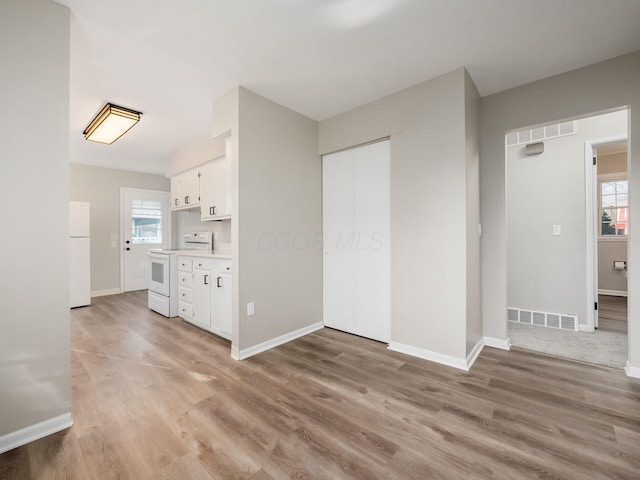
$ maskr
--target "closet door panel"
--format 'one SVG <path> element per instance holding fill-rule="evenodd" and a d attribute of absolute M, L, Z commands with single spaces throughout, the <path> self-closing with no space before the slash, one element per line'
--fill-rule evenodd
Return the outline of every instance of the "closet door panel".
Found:
<path fill-rule="evenodd" d="M 354 332 L 355 326 L 354 297 L 354 252 L 349 240 L 353 237 L 354 217 L 354 155 L 351 150 L 323 156 L 323 232 L 324 236 L 323 277 L 323 302 L 324 322 L 326 326 L 349 332 Z"/>
<path fill-rule="evenodd" d="M 354 273 L 355 333 L 373 339 L 386 342 L 390 341 L 390 141 L 383 141 L 354 149 L 354 228 L 357 240 L 354 250 Z"/>

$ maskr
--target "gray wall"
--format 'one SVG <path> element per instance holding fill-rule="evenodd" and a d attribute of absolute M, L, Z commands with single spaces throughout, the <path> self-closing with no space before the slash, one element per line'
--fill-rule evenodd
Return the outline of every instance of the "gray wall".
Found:
<path fill-rule="evenodd" d="M 484 228 L 482 257 L 483 265 L 483 320 L 484 334 L 496 338 L 506 339 L 507 277 L 507 255 L 505 169 L 505 133 L 510 130 L 599 112 L 626 105 L 630 106 L 630 173 L 633 178 L 634 165 L 640 170 L 640 51 L 632 54 L 620 57 L 483 98 L 481 102 L 481 210 Z M 629 274 L 629 358 L 632 366 L 640 368 L 640 315 L 636 314 L 634 298 L 640 299 L 640 275 L 635 275 L 631 267 Z M 636 218 L 640 218 L 640 183 L 631 178 L 630 183 L 631 193 L 629 259 L 632 266 L 635 257 L 640 258 L 640 235 L 634 238 Z"/>
<path fill-rule="evenodd" d="M 613 265 L 614 261 L 627 261 L 627 240 L 617 241 L 612 241 L 602 240 L 598 242 L 598 287 L 601 293 L 606 294 L 608 293 L 627 294 L 627 273 L 624 271 L 614 270 Z"/>
<path fill-rule="evenodd" d="M 321 162 L 318 153 L 318 123 L 241 87 L 239 93 L 238 170 L 238 227 L 239 295 L 239 334 L 237 346 L 240 351 L 285 334 L 322 321 L 322 242 L 318 241 L 322 226 Z M 247 302 L 255 302 L 255 316 L 246 316 Z M 276 235 L 281 241 L 275 244 Z"/>
<path fill-rule="evenodd" d="M 71 412 L 70 365 L 68 200 L 69 196 L 69 9 L 49 0 L 3 0 L 0 18 L 0 59 L 2 71 L 0 78 L 0 155 L 3 171 L 0 177 L 0 190 L 3 196 L 2 217 L 5 227 L 0 238 L 2 252 L 2 330 L 0 337 L 0 436 Z"/>
<path fill-rule="evenodd" d="M 392 314 L 391 341 L 459 359 L 466 358 L 467 300 L 480 286 L 473 283 L 476 275 L 474 268 L 467 270 L 467 253 L 474 250 L 477 240 L 477 223 L 473 228 L 473 234 L 467 231 L 467 194 L 471 203 L 474 195 L 471 181 L 467 190 L 467 166 L 473 166 L 473 133 L 466 137 L 465 128 L 468 119 L 472 130 L 474 113 L 465 114 L 465 85 L 471 105 L 477 101 L 463 68 L 393 94 L 321 122 L 319 130 L 320 153 L 324 154 L 389 136 L 391 140 L 391 308 Z M 467 233 L 475 236 L 475 240 L 467 242 Z M 473 318 L 469 324 L 478 323 Z"/>
<path fill-rule="evenodd" d="M 617 260 L 627 261 L 627 241 L 625 237 L 624 239 L 600 239 L 598 242 L 598 289 L 611 292 L 622 293 L 627 293 L 627 277 L 626 272 L 613 270 L 613 262 Z M 627 171 L 627 152 L 604 155 L 598 155 L 598 175 L 621 173 L 626 175 Z"/>
<path fill-rule="evenodd" d="M 480 216 L 479 154 L 480 142 L 480 96 L 469 74 L 465 70 L 465 130 L 466 152 L 466 226 L 467 230 L 466 239 L 467 244 L 466 257 L 466 295 L 466 352 L 468 356 L 483 335 L 482 328 L 481 305 L 481 239 L 479 234 Z"/>
<path fill-rule="evenodd" d="M 91 222 L 91 290 L 95 295 L 120 289 L 120 187 L 126 187 L 166 191 L 170 191 L 170 182 L 164 176 L 112 169 L 80 164 L 70 164 L 70 199 L 74 201 L 84 201 L 90 203 Z M 118 239 L 116 246 L 112 246 L 111 237 L 113 233 Z"/>

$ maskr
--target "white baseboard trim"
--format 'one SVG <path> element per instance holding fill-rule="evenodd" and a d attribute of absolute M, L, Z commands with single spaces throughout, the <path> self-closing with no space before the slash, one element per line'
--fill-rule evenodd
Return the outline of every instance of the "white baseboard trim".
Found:
<path fill-rule="evenodd" d="M 483 337 L 484 345 L 490 347 L 509 351 L 511 344 L 509 338 L 505 339 L 501 339 L 492 337 L 485 336 Z"/>
<path fill-rule="evenodd" d="M 628 292 L 624 291 L 610 290 L 603 289 L 599 289 L 598 292 L 599 295 L 618 296 L 622 297 L 626 297 L 628 296 Z"/>
<path fill-rule="evenodd" d="M 243 360 L 260 353 L 283 344 L 324 328 L 323 322 L 318 322 L 313 324 L 288 333 L 237 352 L 237 358 L 234 357 L 233 346 L 232 347 L 232 358 L 236 358 L 238 360 Z"/>
<path fill-rule="evenodd" d="M 442 354 L 428 350 L 396 342 L 389 342 L 388 349 L 401 353 L 424 359 L 455 368 L 466 371 L 468 371 L 467 360 L 463 358 L 459 358 Z"/>
<path fill-rule="evenodd" d="M 596 329 L 588 325 L 579 324 L 578 326 L 578 330 L 584 332 L 588 332 L 593 333 L 595 330 Z"/>
<path fill-rule="evenodd" d="M 626 375 L 633 378 L 640 378 L 640 367 L 632 367 L 627 359 L 625 370 Z"/>
<path fill-rule="evenodd" d="M 239 350 L 237 346 L 232 343 L 231 348 L 231 353 L 230 355 L 232 359 L 236 360 L 240 360 L 239 355 Z"/>
<path fill-rule="evenodd" d="M 100 290 L 92 291 L 91 293 L 91 297 L 99 297 L 111 295 L 118 294 L 122 293 L 120 289 L 121 288 L 115 288 L 113 289 Z"/>
<path fill-rule="evenodd" d="M 484 343 L 484 339 L 480 338 L 471 351 L 467 356 L 466 361 L 466 371 L 469 371 L 472 366 L 475 362 L 482 350 L 485 345 Z"/>
<path fill-rule="evenodd" d="M 71 427 L 73 422 L 71 412 L 69 412 L 58 416 L 38 423 L 4 435 L 0 436 L 0 454 L 47 436 Z"/>

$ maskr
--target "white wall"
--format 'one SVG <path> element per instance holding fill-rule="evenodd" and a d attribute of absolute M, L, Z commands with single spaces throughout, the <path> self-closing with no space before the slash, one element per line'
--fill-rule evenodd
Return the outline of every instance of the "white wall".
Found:
<path fill-rule="evenodd" d="M 200 136 L 187 143 L 175 151 L 170 154 L 165 176 L 170 177 L 176 174 L 197 166 L 219 157 L 225 155 L 225 144 L 223 140 L 215 139 L 208 132 Z"/>
<path fill-rule="evenodd" d="M 507 220 L 508 242 L 508 306 L 554 313 L 578 315 L 579 323 L 587 326 L 587 303 L 586 264 L 587 251 L 586 238 L 585 143 L 592 140 L 627 135 L 627 111 L 618 112 L 581 119 L 576 122 L 576 134 L 544 140 L 544 153 L 533 156 L 526 156 L 523 145 L 507 147 Z M 554 223 L 561 226 L 561 236 L 551 236 Z"/>
<path fill-rule="evenodd" d="M 474 347 L 482 339 L 481 295 L 481 240 L 479 232 L 480 220 L 479 152 L 480 144 L 480 96 L 469 74 L 465 70 L 465 131 L 466 153 L 466 240 L 467 244 L 466 255 L 466 266 L 467 270 L 466 279 L 466 355 L 470 354 Z"/>
<path fill-rule="evenodd" d="M 466 259 L 478 246 L 477 214 L 471 218 L 472 232 L 468 232 L 468 202 L 473 203 L 478 188 L 473 186 L 475 145 L 473 130 L 477 128 L 475 108 L 477 93 L 463 68 L 393 94 L 321 122 L 319 130 L 320 153 L 324 154 L 389 136 L 391 140 L 391 307 L 392 315 L 391 336 L 392 342 L 463 361 L 467 354 L 467 302 L 475 303 L 474 296 L 479 296 L 478 264 Z M 469 339 L 477 337 L 477 317 L 468 321 L 474 332 Z M 467 242 L 468 234 L 476 237 Z M 468 120 L 469 137 L 465 134 Z"/>
<path fill-rule="evenodd" d="M 125 187 L 169 191 L 170 187 L 169 180 L 163 176 L 112 169 L 80 164 L 70 164 L 70 199 L 74 201 L 84 201 L 90 203 L 91 224 L 91 290 L 93 294 L 112 292 L 120 289 L 120 187 Z M 112 246 L 111 235 L 118 237 L 116 246 Z"/>
<path fill-rule="evenodd" d="M 318 240 L 322 227 L 321 159 L 318 153 L 318 123 L 243 88 L 239 88 L 238 173 L 238 225 L 238 256 L 239 300 L 239 324 L 237 346 L 240 353 L 261 343 L 303 328 L 322 322 L 322 242 Z M 247 302 L 255 302 L 255 316 L 246 316 Z"/>
<path fill-rule="evenodd" d="M 71 406 L 70 365 L 68 202 L 69 196 L 69 9 L 49 0 L 3 0 L 0 18 L 0 56 L 2 72 L 0 76 L 0 157 L 2 161 L 0 184 L 3 199 L 2 216 L 5 228 L 0 236 L 0 247 L 4 253 L 1 261 L 3 276 L 1 293 L 2 313 L 2 330 L 0 338 L 0 451 L 7 447 L 8 434 L 53 418 L 52 429 L 61 429 L 70 419 Z M 18 432 L 16 441 L 25 440 Z M 46 433 L 37 428 L 36 436 Z"/>
<path fill-rule="evenodd" d="M 496 338 L 506 339 L 507 277 L 507 266 L 505 141 L 504 136 L 507 131 L 531 125 L 536 125 L 579 116 L 585 116 L 626 105 L 630 106 L 630 187 L 631 191 L 629 259 L 631 266 L 629 273 L 629 357 L 632 367 L 640 367 L 640 315 L 636 314 L 636 302 L 640 302 L 640 275 L 634 275 L 632 266 L 635 258 L 640 258 L 640 235 L 634 237 L 635 226 L 640 220 L 640 181 L 634 181 L 634 171 L 640 168 L 640 52 L 631 54 L 482 98 L 481 103 L 481 157 L 480 161 L 481 199 L 481 209 L 484 231 L 482 258 L 483 264 L 483 320 L 484 334 Z"/>

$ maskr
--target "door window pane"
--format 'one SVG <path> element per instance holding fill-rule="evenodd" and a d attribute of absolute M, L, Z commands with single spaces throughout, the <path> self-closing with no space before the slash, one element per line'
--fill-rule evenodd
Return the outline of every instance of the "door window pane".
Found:
<path fill-rule="evenodd" d="M 132 227 L 131 242 L 134 244 L 162 244 L 162 205 L 160 201 L 150 200 L 137 200 L 133 199 L 131 203 L 131 229 Z"/>

